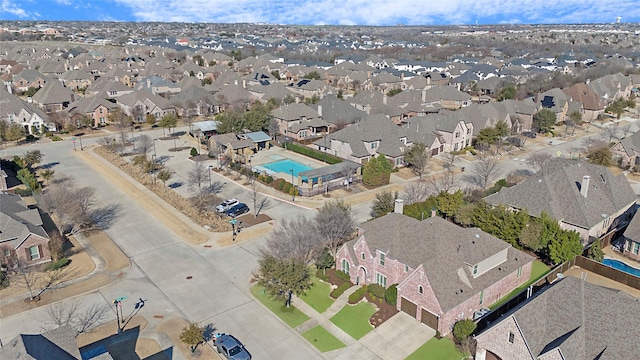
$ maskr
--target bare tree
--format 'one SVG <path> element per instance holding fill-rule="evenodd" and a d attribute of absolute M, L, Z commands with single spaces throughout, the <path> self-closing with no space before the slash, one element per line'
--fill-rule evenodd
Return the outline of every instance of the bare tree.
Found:
<path fill-rule="evenodd" d="M 603 139 L 607 139 L 607 143 L 611 143 L 614 138 L 617 139 L 618 137 L 618 128 L 614 126 L 606 126 L 608 127 L 603 127 L 603 131 L 601 135 Z"/>
<path fill-rule="evenodd" d="M 64 303 L 60 302 L 46 306 L 46 318 L 43 322 L 48 325 L 52 325 L 56 327 L 65 326 L 71 326 L 75 331 L 77 335 L 83 333 L 87 332 L 93 327 L 105 319 L 110 314 L 110 309 L 107 305 L 101 304 L 93 304 L 81 310 L 81 303 L 78 301 Z"/>
<path fill-rule="evenodd" d="M 171 170 L 167 169 L 161 169 L 157 174 L 157 178 L 164 183 L 162 184 L 166 186 L 166 182 L 170 180 L 173 174 Z"/>
<path fill-rule="evenodd" d="M 256 219 L 260 212 L 264 207 L 268 205 L 269 201 L 270 200 L 266 197 L 261 195 L 260 194 L 257 190 L 257 183 L 258 182 L 254 181 L 251 183 L 252 191 L 252 195 L 254 211 L 254 219 L 255 217 Z"/>
<path fill-rule="evenodd" d="M 480 156 L 478 160 L 474 164 L 473 174 L 471 177 L 471 181 L 476 185 L 483 189 L 487 189 L 500 175 L 500 169 L 496 160 L 487 156 Z"/>
<path fill-rule="evenodd" d="M 95 189 L 88 187 L 78 188 L 71 178 L 58 178 L 48 188 L 48 189 L 39 196 L 38 201 L 39 205 L 46 211 L 51 213 L 64 225 L 59 228 L 64 233 L 66 229 L 70 233 L 74 233 L 83 228 L 89 227 L 93 221 L 92 217 L 95 203 Z"/>
<path fill-rule="evenodd" d="M 318 235 L 322 237 L 324 244 L 329 250 L 330 254 L 335 257 L 338 249 L 354 232 L 356 224 L 350 205 L 340 200 L 326 202 L 315 217 L 316 229 Z"/>
<path fill-rule="evenodd" d="M 631 132 L 631 128 L 632 124 L 630 123 L 623 124 L 625 125 L 620 126 L 620 131 L 621 129 L 623 138 L 626 138 Z"/>
<path fill-rule="evenodd" d="M 457 154 L 456 152 L 448 152 L 450 153 L 446 153 L 442 154 L 442 156 L 445 161 L 444 167 L 449 171 L 453 171 L 450 169 L 453 167 L 458 155 Z"/>
<path fill-rule="evenodd" d="M 130 128 L 132 124 L 131 120 L 122 110 L 118 109 L 109 115 L 109 120 L 116 128 L 120 136 L 121 143 L 124 148 L 128 140 L 127 136 L 127 132 Z"/>
<path fill-rule="evenodd" d="M 598 139 L 593 137 L 586 137 L 582 142 L 584 146 L 585 150 L 586 153 L 590 153 L 596 149 L 604 147 L 609 145 L 602 139 Z"/>
<path fill-rule="evenodd" d="M 17 275 L 13 277 L 14 283 L 18 286 L 27 289 L 29 292 L 29 301 L 38 301 L 42 294 L 63 282 L 70 274 L 67 268 L 61 268 L 54 270 L 44 271 L 39 271 L 39 268 L 35 266 L 31 266 L 25 260 L 18 260 L 16 265 L 14 268 L 17 273 Z"/>
<path fill-rule="evenodd" d="M 195 187 L 196 185 L 200 189 L 202 185 L 206 178 L 208 169 L 203 166 L 201 162 L 195 162 L 191 170 L 188 175 L 189 175 L 189 184 Z"/>
<path fill-rule="evenodd" d="M 322 248 L 323 244 L 323 239 L 318 235 L 316 231 L 308 231 L 314 229 L 315 221 L 311 219 L 307 219 L 299 215 L 296 219 L 283 220 L 282 224 L 276 227 L 268 239 L 266 243 L 265 253 L 273 256 L 278 259 L 298 260 L 308 265 Z"/>
<path fill-rule="evenodd" d="M 140 155 L 141 154 L 144 155 L 146 161 L 148 152 L 153 148 L 153 139 L 151 139 L 148 135 L 144 134 L 137 136 L 136 149 Z"/>
<path fill-rule="evenodd" d="M 431 177 L 429 180 L 429 187 L 432 193 L 439 194 L 443 192 L 448 192 L 453 189 L 457 187 L 458 181 L 456 173 L 451 171 L 447 171 L 442 174 L 443 175 Z"/>
<path fill-rule="evenodd" d="M 549 154 L 544 152 L 539 151 L 530 155 L 527 159 L 527 163 L 534 168 L 535 171 L 537 171 L 547 163 L 552 157 L 553 156 Z"/>
<path fill-rule="evenodd" d="M 200 191 L 199 194 L 191 198 L 191 203 L 194 207 L 197 210 L 201 213 L 205 213 L 213 208 L 215 204 L 220 203 L 220 199 L 216 196 L 214 192 L 204 191 Z"/>
<path fill-rule="evenodd" d="M 430 190 L 429 185 L 423 182 L 412 182 L 404 186 L 404 192 L 402 198 L 407 205 L 419 202 L 423 202 L 430 194 Z"/>

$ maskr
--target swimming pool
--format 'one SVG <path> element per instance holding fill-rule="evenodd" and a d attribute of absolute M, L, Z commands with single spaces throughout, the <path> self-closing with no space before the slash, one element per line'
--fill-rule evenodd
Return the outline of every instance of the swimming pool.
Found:
<path fill-rule="evenodd" d="M 623 262 L 614 259 L 610 259 L 606 258 L 601 262 L 605 265 L 622 271 L 635 276 L 640 277 L 640 269 L 635 268 L 630 266 Z"/>
<path fill-rule="evenodd" d="M 289 173 L 292 169 L 294 177 L 297 177 L 299 172 L 306 171 L 314 169 L 313 168 L 290 159 L 287 159 L 278 161 L 264 164 L 259 166 L 276 173 Z"/>

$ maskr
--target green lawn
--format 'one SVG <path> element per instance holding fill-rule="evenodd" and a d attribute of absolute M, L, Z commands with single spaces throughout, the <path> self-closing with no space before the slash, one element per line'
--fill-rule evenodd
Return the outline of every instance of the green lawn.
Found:
<path fill-rule="evenodd" d="M 513 296 L 537 281 L 548 273 L 551 269 L 546 265 L 542 262 L 538 260 L 534 260 L 532 266 L 531 275 L 529 281 L 520 286 L 505 296 L 500 300 L 489 307 L 493 310 L 507 301 Z"/>
<path fill-rule="evenodd" d="M 318 279 L 314 277 L 313 280 L 313 285 L 309 291 L 305 294 L 299 297 L 317 311 L 320 313 L 322 313 L 328 309 L 332 305 L 334 301 L 329 295 L 331 291 L 331 286 L 327 283 L 323 282 Z"/>
<path fill-rule="evenodd" d="M 308 320 L 310 318 L 292 305 L 288 309 L 285 305 L 284 302 L 280 300 L 276 300 L 263 290 L 264 288 L 256 285 L 250 288 L 252 295 L 279 317 L 288 325 L 292 328 L 294 328 Z"/>
<path fill-rule="evenodd" d="M 320 325 L 319 325 L 303 333 L 302 332 L 302 336 L 314 345 L 318 350 L 322 352 L 326 352 L 338 349 L 347 346 Z"/>
<path fill-rule="evenodd" d="M 416 351 L 406 358 L 406 360 L 461 360 L 465 355 L 457 349 L 452 341 L 447 338 L 438 339 L 432 338 L 419 348 Z"/>
<path fill-rule="evenodd" d="M 354 306 L 346 305 L 335 315 L 329 320 L 356 340 L 361 338 L 373 329 L 373 327 L 369 322 L 370 317 L 375 313 L 376 309 L 374 305 L 366 302 L 361 302 Z"/>

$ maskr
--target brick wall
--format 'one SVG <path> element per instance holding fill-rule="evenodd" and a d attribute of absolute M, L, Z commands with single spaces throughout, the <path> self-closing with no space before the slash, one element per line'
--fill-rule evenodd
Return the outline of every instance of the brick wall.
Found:
<path fill-rule="evenodd" d="M 34 234 L 30 234 L 27 238 L 16 250 L 16 254 L 18 258 L 22 261 L 26 261 L 27 264 L 35 264 L 47 262 L 51 261 L 51 257 L 50 252 L 48 246 L 48 239 L 39 236 Z M 35 260 L 30 260 L 30 258 L 27 254 L 27 252 L 31 246 L 39 246 L 40 258 Z"/>
<path fill-rule="evenodd" d="M 510 316 L 490 329 L 476 337 L 477 344 L 476 359 L 484 359 L 487 350 L 498 356 L 504 360 L 533 360 L 534 358 L 530 354 L 525 342 L 519 331 L 513 316 Z M 513 343 L 509 342 L 509 333 L 513 334 Z"/>

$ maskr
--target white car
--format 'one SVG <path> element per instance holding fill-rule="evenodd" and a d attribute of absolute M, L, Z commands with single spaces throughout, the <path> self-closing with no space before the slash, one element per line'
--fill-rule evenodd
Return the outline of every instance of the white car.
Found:
<path fill-rule="evenodd" d="M 216 211 L 219 213 L 225 213 L 227 210 L 236 205 L 240 203 L 239 202 L 238 200 L 234 198 L 223 201 L 220 205 L 216 206 Z"/>

